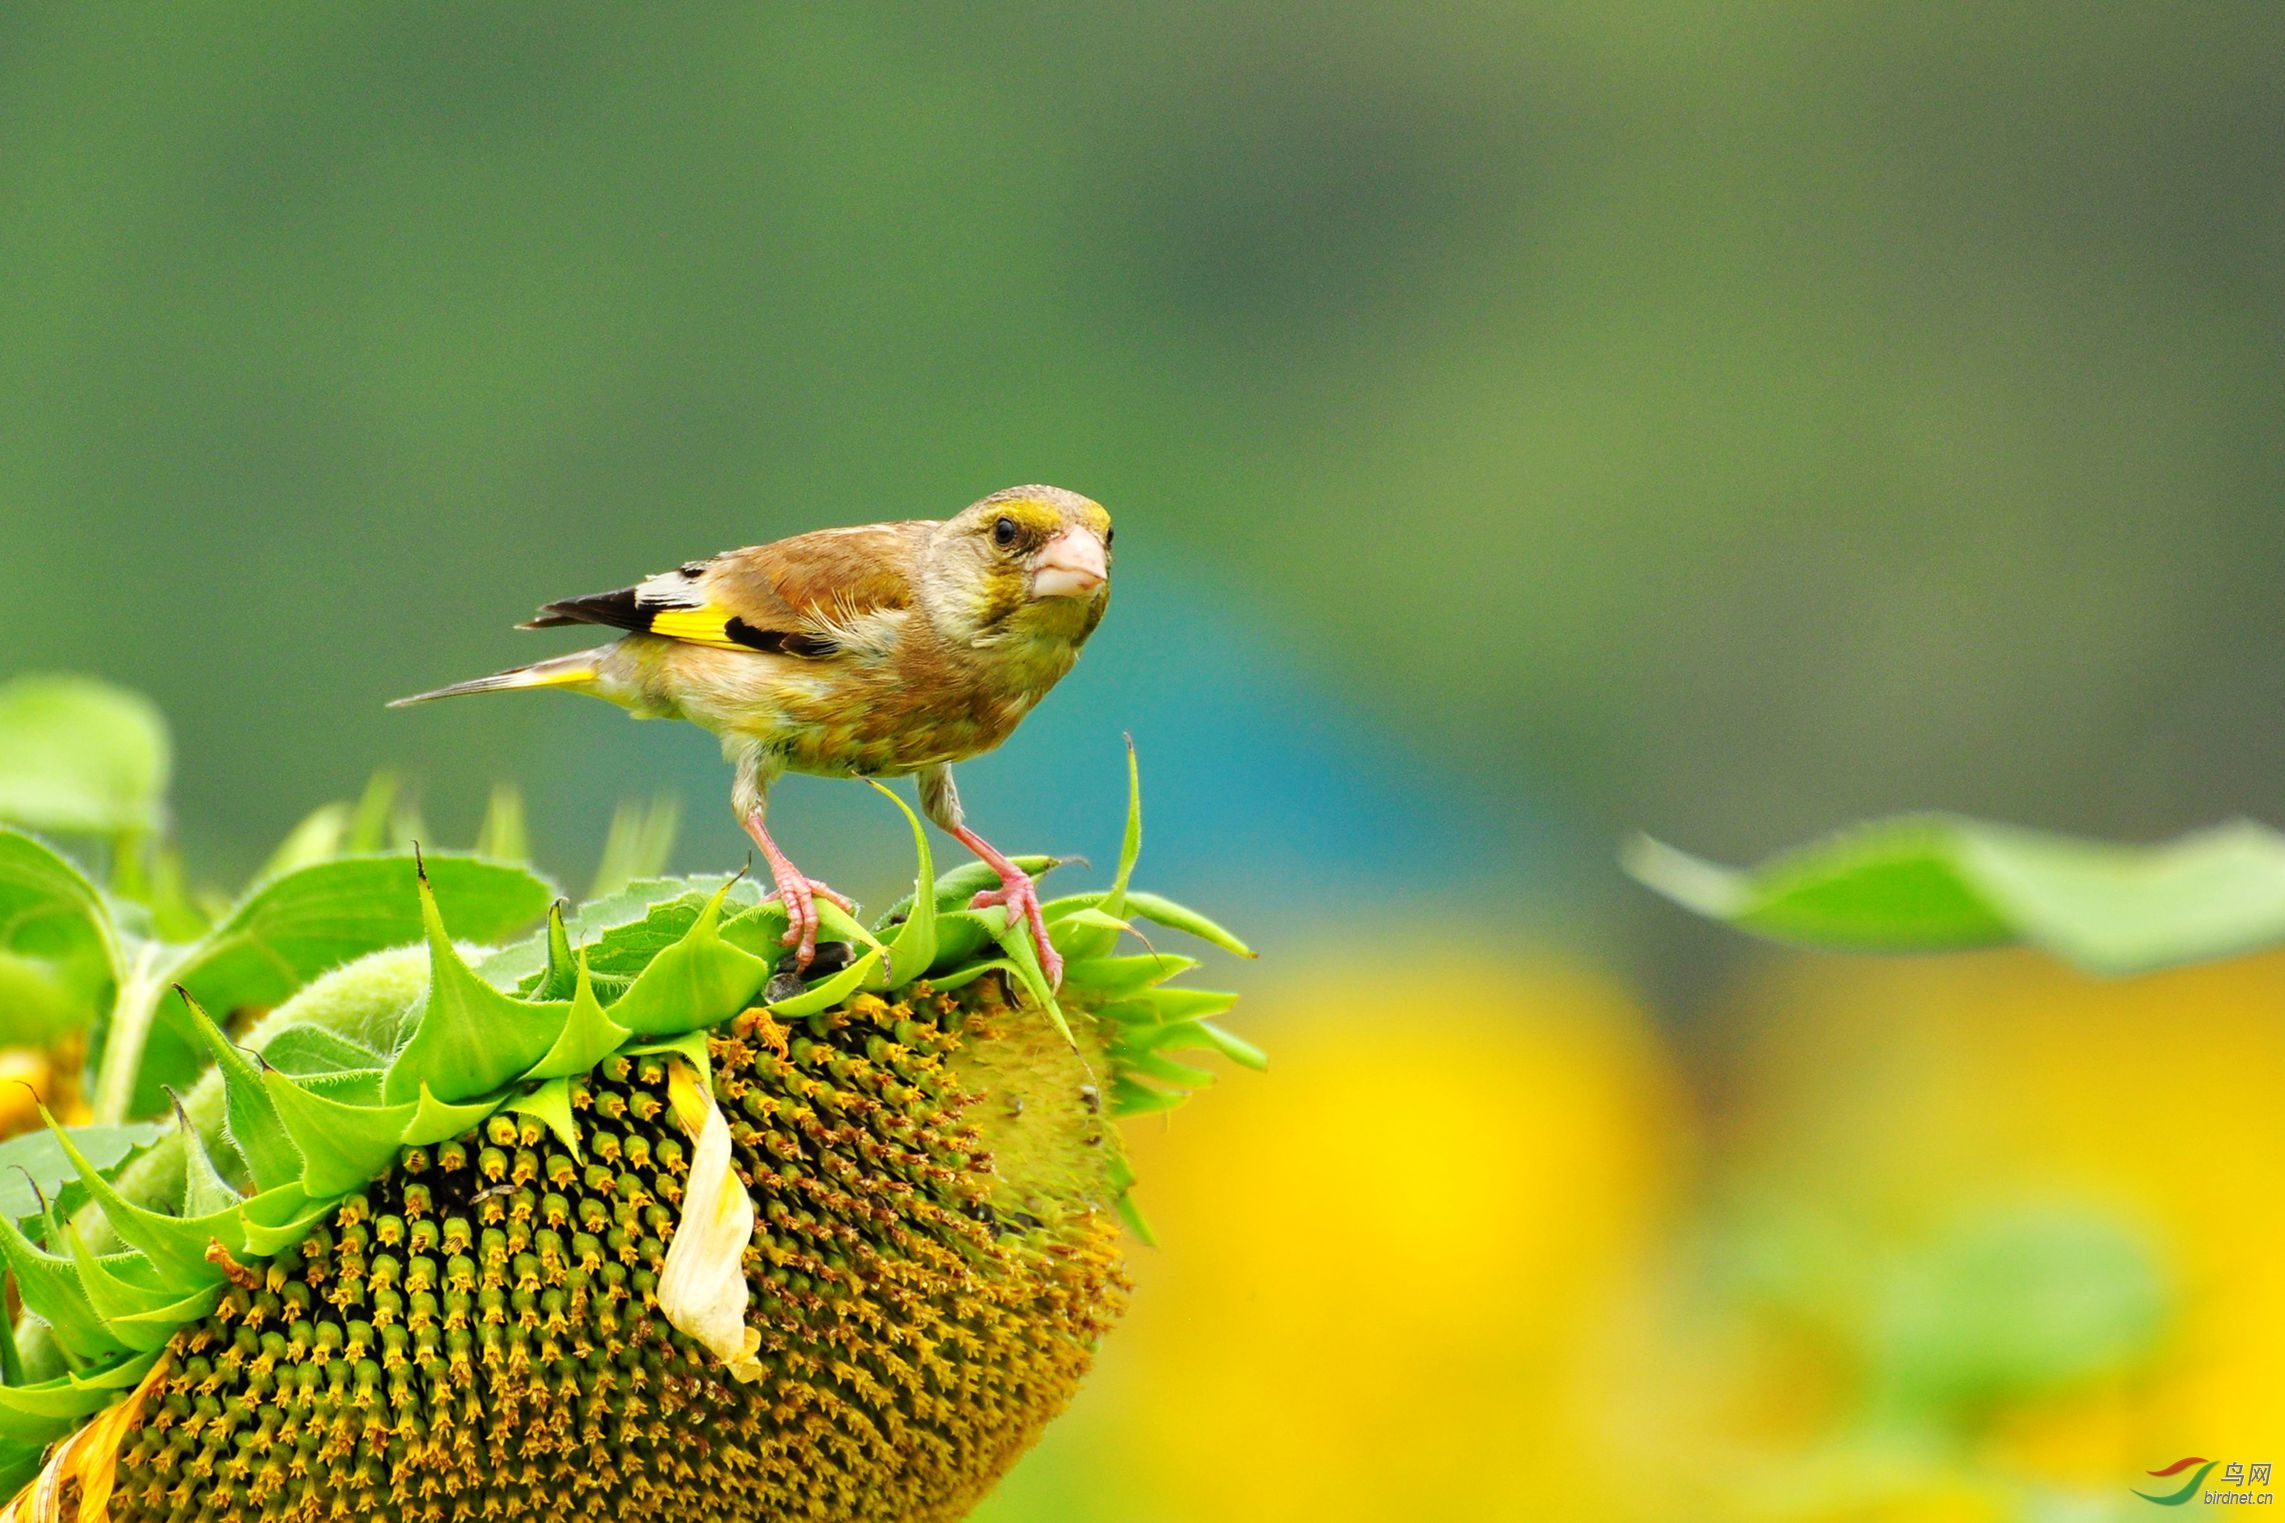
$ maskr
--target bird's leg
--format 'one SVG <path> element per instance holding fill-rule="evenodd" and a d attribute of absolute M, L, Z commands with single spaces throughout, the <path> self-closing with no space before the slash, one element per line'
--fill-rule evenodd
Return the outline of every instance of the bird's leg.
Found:
<path fill-rule="evenodd" d="M 758 808 L 746 814 L 742 823 L 764 856 L 776 888 L 767 897 L 781 898 L 786 905 L 789 924 L 780 944 L 797 948 L 796 966 L 805 969 L 814 958 L 819 927 L 815 901 L 821 898 L 847 911 L 854 910 L 853 902 L 824 883 L 803 875 L 779 848 L 765 828 L 763 811 Z"/>
<path fill-rule="evenodd" d="M 1050 988 L 1059 988 L 1063 973 L 1063 960 L 1050 941 L 1034 879 L 967 826 L 948 766 L 938 766 L 922 773 L 918 784 L 925 815 L 969 849 L 1001 878 L 1001 888 L 977 892 L 969 907 L 1005 906 L 1012 925 L 1019 917 L 1027 923 L 1040 966 Z"/>
<path fill-rule="evenodd" d="M 744 827 L 762 853 L 775 886 L 772 896 L 785 902 L 789 923 L 780 943 L 796 949 L 796 967 L 805 970 L 814 958 L 819 925 L 815 902 L 820 897 L 846 910 L 854 910 L 853 903 L 824 884 L 801 873 L 773 840 L 765 825 L 766 791 L 778 772 L 758 748 L 735 753 L 736 771 L 733 786 L 733 804 Z"/>

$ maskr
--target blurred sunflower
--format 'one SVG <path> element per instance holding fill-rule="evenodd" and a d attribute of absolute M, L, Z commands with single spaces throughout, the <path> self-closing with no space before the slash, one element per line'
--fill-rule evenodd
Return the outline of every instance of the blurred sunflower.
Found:
<path fill-rule="evenodd" d="M 1669 1219 L 1685 1135 L 1670 1069 L 1638 1007 L 1604 977 L 1548 964 L 1515 971 L 1480 961 L 1392 991 L 1332 981 L 1261 993 L 1256 1017 L 1277 1055 L 1275 1072 L 1239 1105 L 1205 1104 L 1130 1138 L 1147 1208 L 1168 1250 L 1137 1264 L 1134 1311 L 1079 1406 L 979 1517 L 990 1519 L 1381 1520 L 1544 1516 L 1552 1498 L 1569 1494 L 1595 1516 L 1667 1517 L 1663 1497 L 1606 1506 L 1613 1447 L 1604 1418 L 1619 1398 L 1605 1353 L 1615 1319 Z"/>

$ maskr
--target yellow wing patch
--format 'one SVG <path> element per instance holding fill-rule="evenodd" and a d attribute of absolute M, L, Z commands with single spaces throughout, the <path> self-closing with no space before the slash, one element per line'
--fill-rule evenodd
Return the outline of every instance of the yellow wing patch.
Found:
<path fill-rule="evenodd" d="M 711 604 L 693 608 L 662 608 L 651 614 L 648 632 L 683 642 L 730 650 L 748 650 L 752 647 L 731 637 L 728 631 L 731 616 Z"/>

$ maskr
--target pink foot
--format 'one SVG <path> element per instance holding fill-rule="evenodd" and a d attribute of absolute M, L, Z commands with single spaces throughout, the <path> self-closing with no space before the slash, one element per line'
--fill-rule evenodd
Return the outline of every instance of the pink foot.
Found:
<path fill-rule="evenodd" d="M 1051 990 L 1059 989 L 1064 969 L 1063 959 L 1050 942 L 1041 904 L 1032 877 L 1009 864 L 1001 868 L 1003 879 L 1000 889 L 977 892 L 970 903 L 970 908 L 977 909 L 993 906 L 1005 906 L 1012 922 L 1019 915 L 1027 922 L 1041 969 Z"/>
<path fill-rule="evenodd" d="M 854 903 L 821 881 L 793 873 L 785 878 L 763 900 L 780 899 L 787 905 L 789 923 L 780 944 L 797 948 L 797 965 L 805 970 L 814 957 L 820 925 L 815 902 L 822 899 L 846 911 L 854 911 Z"/>

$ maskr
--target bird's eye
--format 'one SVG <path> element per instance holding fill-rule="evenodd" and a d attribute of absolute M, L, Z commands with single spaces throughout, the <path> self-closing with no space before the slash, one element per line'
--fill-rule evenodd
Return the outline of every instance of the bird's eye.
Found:
<path fill-rule="evenodd" d="M 1106 528 L 1103 538 L 1103 543 L 1106 550 L 1111 549 L 1115 535 L 1115 528 Z"/>
<path fill-rule="evenodd" d="M 1015 543 L 1018 531 L 1015 521 L 1011 518 L 1003 516 L 995 521 L 992 531 L 993 539 L 996 545 L 1003 548 L 1011 546 Z"/>

